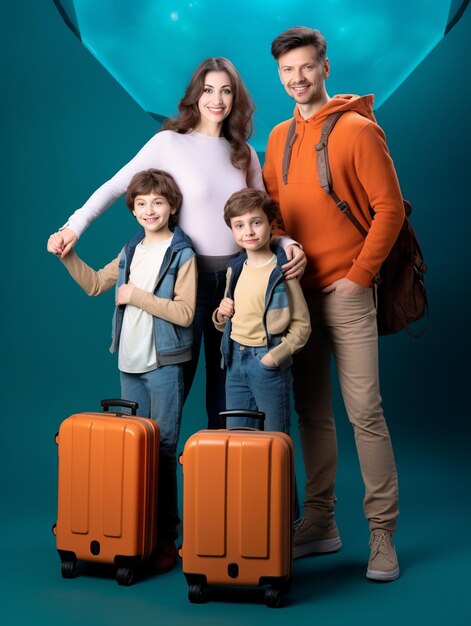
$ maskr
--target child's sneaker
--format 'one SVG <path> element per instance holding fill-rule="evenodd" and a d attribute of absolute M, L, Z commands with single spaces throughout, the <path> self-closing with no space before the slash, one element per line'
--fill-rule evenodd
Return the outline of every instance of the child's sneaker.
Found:
<path fill-rule="evenodd" d="M 400 571 L 391 533 L 380 529 L 372 530 L 370 541 L 371 552 L 366 575 L 369 579 L 381 581 L 392 581 L 398 579 Z"/>
<path fill-rule="evenodd" d="M 342 545 L 337 526 L 333 520 L 328 526 L 319 526 L 312 522 L 307 518 L 303 517 L 296 523 L 294 533 L 293 557 L 294 559 L 311 554 L 322 554 L 336 552 L 342 547 Z"/>

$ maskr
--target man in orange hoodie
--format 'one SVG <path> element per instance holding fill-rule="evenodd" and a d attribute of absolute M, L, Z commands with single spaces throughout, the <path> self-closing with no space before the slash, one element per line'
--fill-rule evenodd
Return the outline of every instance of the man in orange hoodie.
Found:
<path fill-rule="evenodd" d="M 403 201 L 393 163 L 389 154 L 383 131 L 376 123 L 372 110 L 373 96 L 338 95 L 330 98 L 326 91 L 325 81 L 330 71 L 325 39 L 319 31 L 304 27 L 295 27 L 284 32 L 272 42 L 272 54 L 277 61 L 280 79 L 287 93 L 295 100 L 296 140 L 293 146 L 286 182 L 282 175 L 283 154 L 291 119 L 274 127 L 269 137 L 263 174 L 267 191 L 279 202 L 285 230 L 303 246 L 307 259 L 302 285 L 310 310 L 312 333 L 308 343 L 295 360 L 293 371 L 295 400 L 306 472 L 304 515 L 295 527 L 294 557 L 336 551 L 342 546 L 334 515 L 334 491 L 337 462 L 336 434 L 331 402 L 330 359 L 334 356 L 344 403 L 353 428 L 365 489 L 364 510 L 369 523 L 371 535 L 367 578 L 385 581 L 395 580 L 399 575 L 399 566 L 392 538 L 398 514 L 398 483 L 393 451 L 381 404 L 378 369 L 378 342 L 372 281 L 395 241 L 404 219 Z M 368 232 L 365 239 L 321 187 L 317 170 L 315 145 L 319 142 L 322 126 L 328 115 L 338 111 L 343 112 L 329 138 L 328 149 L 334 192 L 347 202 L 353 214 Z M 373 207 L 375 218 L 371 218 L 369 207 Z"/>

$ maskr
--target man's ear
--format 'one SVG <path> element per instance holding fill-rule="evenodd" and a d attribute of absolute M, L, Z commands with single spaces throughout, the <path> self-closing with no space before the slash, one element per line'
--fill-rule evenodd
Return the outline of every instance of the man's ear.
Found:
<path fill-rule="evenodd" d="M 324 80 L 328 78 L 330 74 L 330 62 L 328 58 L 326 58 L 324 65 Z"/>

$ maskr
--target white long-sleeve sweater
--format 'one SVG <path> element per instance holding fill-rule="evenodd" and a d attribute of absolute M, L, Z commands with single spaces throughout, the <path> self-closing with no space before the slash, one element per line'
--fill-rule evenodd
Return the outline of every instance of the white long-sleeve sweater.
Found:
<path fill-rule="evenodd" d="M 223 220 L 223 210 L 225 203 L 232 193 L 246 187 L 264 189 L 259 160 L 255 151 L 251 148 L 251 161 L 247 173 L 235 168 L 230 161 L 230 144 L 225 138 L 208 136 L 194 131 L 182 135 L 173 131 L 162 131 L 153 136 L 133 158 L 109 180 L 96 190 L 83 206 L 70 217 L 67 224 L 79 237 L 90 223 L 100 215 L 118 198 L 125 193 L 132 176 L 139 171 L 155 168 L 169 172 L 175 179 L 183 195 L 183 201 L 178 224 L 191 238 L 198 254 L 208 256 L 230 256 L 240 251 L 235 243 L 232 233 Z"/>

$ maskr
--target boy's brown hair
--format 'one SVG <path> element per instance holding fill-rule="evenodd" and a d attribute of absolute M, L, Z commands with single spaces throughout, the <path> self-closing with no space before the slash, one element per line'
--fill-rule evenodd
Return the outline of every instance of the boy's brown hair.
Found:
<path fill-rule="evenodd" d="M 154 169 L 150 169 L 136 173 L 131 180 L 127 189 L 125 202 L 130 211 L 134 212 L 134 202 L 136 197 L 140 195 L 146 195 L 152 193 L 159 195 L 166 199 L 171 208 L 175 210 L 175 213 L 169 216 L 169 227 L 172 228 L 178 223 L 178 214 L 180 210 L 183 198 L 180 190 L 174 179 L 169 173 L 162 170 Z"/>
<path fill-rule="evenodd" d="M 265 214 L 270 224 L 275 220 L 280 221 L 279 207 L 276 201 L 265 191 L 249 188 L 247 188 L 232 194 L 226 203 L 224 209 L 224 219 L 227 225 L 231 228 L 231 218 L 239 217 L 255 209 L 261 209 Z"/>

